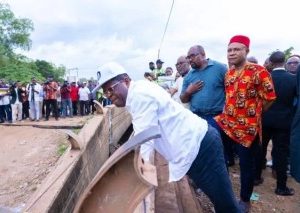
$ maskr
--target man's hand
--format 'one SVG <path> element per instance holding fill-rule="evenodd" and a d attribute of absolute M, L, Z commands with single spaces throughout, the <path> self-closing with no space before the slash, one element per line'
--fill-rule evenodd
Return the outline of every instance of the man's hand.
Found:
<path fill-rule="evenodd" d="M 203 87 L 204 86 L 204 82 L 200 80 L 201 81 L 194 82 L 196 83 L 191 83 L 186 90 L 186 93 L 191 94 L 191 95 L 195 93 L 196 92 L 200 91 Z"/>
<path fill-rule="evenodd" d="M 201 81 L 194 82 L 196 83 L 191 83 L 187 88 L 185 92 L 181 95 L 180 94 L 180 98 L 182 102 L 183 103 L 187 103 L 189 102 L 192 95 L 193 94 L 196 92 L 200 91 L 203 87 L 204 86 L 204 82 L 200 80 Z"/>

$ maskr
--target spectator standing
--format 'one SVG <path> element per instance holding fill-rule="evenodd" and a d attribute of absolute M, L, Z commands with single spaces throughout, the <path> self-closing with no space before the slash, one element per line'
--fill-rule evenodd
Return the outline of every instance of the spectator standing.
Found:
<path fill-rule="evenodd" d="M 21 85 L 19 81 L 18 81 L 12 85 L 10 92 L 11 96 L 10 104 L 11 102 L 12 116 L 12 121 L 13 123 L 17 121 L 15 120 L 21 121 L 22 119 L 23 112 L 22 109 L 22 96 Z"/>
<path fill-rule="evenodd" d="M 170 88 L 170 91 L 172 99 L 179 103 L 184 105 L 186 108 L 190 108 L 189 107 L 188 103 L 183 104 L 180 99 L 180 95 L 182 90 L 183 83 L 183 79 L 187 74 L 189 72 L 190 68 L 189 62 L 186 56 L 181 56 L 177 59 L 176 68 L 179 74 L 179 76 L 175 81 L 175 82 L 174 86 Z"/>
<path fill-rule="evenodd" d="M 29 118 L 30 114 L 29 116 L 29 108 L 28 93 L 26 89 L 26 84 L 22 84 L 21 89 L 22 105 L 22 119 L 26 119 Z"/>
<path fill-rule="evenodd" d="M 291 170 L 291 174 L 295 179 L 296 181 L 300 183 L 300 130 L 299 132 L 300 126 L 300 67 L 299 65 L 296 72 L 297 84 L 297 96 L 296 111 L 294 116 L 292 125 L 291 130 L 291 135 L 290 154 L 290 163 L 291 167 L 290 172 Z"/>
<path fill-rule="evenodd" d="M 32 77 L 31 79 L 31 83 L 27 85 L 26 90 L 28 94 L 28 97 L 30 109 L 30 117 L 32 121 L 39 121 L 40 117 L 40 96 L 42 92 L 42 86 L 36 81 L 35 77 Z"/>
<path fill-rule="evenodd" d="M 61 88 L 60 91 L 61 95 L 62 107 L 62 117 L 65 118 L 67 116 L 73 117 L 73 112 L 72 103 L 70 95 L 71 91 L 71 88 L 68 82 L 69 81 L 64 81 L 64 83 Z"/>
<path fill-rule="evenodd" d="M 51 107 L 52 107 L 52 113 L 56 120 L 58 120 L 58 113 L 57 98 L 58 84 L 54 81 L 52 76 L 51 75 L 45 83 L 44 86 L 45 99 L 46 111 L 45 121 L 48 121 L 49 119 Z"/>
<path fill-rule="evenodd" d="M 272 140 L 273 147 L 272 148 L 273 168 L 276 172 L 277 182 L 277 186 L 275 192 L 278 195 L 286 196 L 287 195 L 294 195 L 294 190 L 286 186 L 287 176 L 288 157 L 289 153 L 290 131 L 294 113 L 294 99 L 296 95 L 296 80 L 295 75 L 287 72 L 284 67 L 285 63 L 285 55 L 282 51 L 277 51 L 272 53 L 269 59 L 273 69 L 271 73 L 277 98 L 267 112 L 263 112 L 262 121 L 262 139 L 263 151 L 261 163 L 263 163 L 266 156 L 268 141 Z M 258 170 L 259 179 L 261 179 L 261 166 L 259 166 L 260 172 Z"/>
<path fill-rule="evenodd" d="M 149 68 L 152 73 L 153 73 L 155 69 L 155 66 L 154 62 L 150 61 L 152 62 L 149 62 Z"/>
<path fill-rule="evenodd" d="M 73 113 L 74 116 L 77 116 L 78 112 L 78 104 L 79 96 L 78 92 L 79 94 L 79 89 L 77 85 L 76 87 L 76 82 L 72 82 L 71 84 L 71 88 L 70 95 L 72 103 Z"/>
<path fill-rule="evenodd" d="M 180 97 L 182 102 L 186 103 L 190 102 L 190 110 L 197 115 L 202 118 L 208 121 L 209 124 L 218 129 L 218 126 L 213 118 L 215 116 L 221 113 L 223 109 L 224 105 L 225 98 L 224 85 L 224 77 L 227 70 L 225 65 L 211 59 L 207 58 L 203 47 L 199 45 L 195 45 L 190 48 L 188 52 L 187 58 L 189 61 L 192 68 L 189 73 L 185 77 L 183 83 L 182 92 Z"/>
<path fill-rule="evenodd" d="M 82 87 L 79 88 L 79 93 L 78 91 L 79 97 L 80 109 L 80 113 L 83 117 L 83 115 L 88 115 L 89 113 L 89 96 L 90 92 L 88 88 L 87 87 L 87 83 L 85 82 L 84 81 Z"/>
<path fill-rule="evenodd" d="M 299 66 L 300 62 L 300 56 L 298 55 L 293 55 L 291 56 L 287 59 L 285 67 L 288 72 L 292 74 L 296 74 L 297 67 Z"/>
<path fill-rule="evenodd" d="M 95 106 L 94 105 L 94 100 L 97 100 L 96 95 L 96 93 L 92 93 L 92 92 L 96 86 L 93 82 L 94 81 L 89 80 L 88 84 L 88 88 L 90 92 L 89 97 L 89 111 L 91 111 L 91 115 L 92 113 L 93 115 L 96 110 Z"/>
<path fill-rule="evenodd" d="M 45 106 L 44 99 L 45 96 L 43 88 L 42 90 L 43 86 L 41 85 L 40 84 L 41 88 L 39 95 L 39 113 L 40 111 L 39 116 L 40 118 L 44 117 L 45 113 L 45 108 L 44 110 Z"/>
<path fill-rule="evenodd" d="M 163 66 L 163 62 L 164 63 L 161 59 L 157 59 L 156 64 L 156 69 L 153 70 L 154 75 L 156 79 L 161 76 L 164 76 L 165 75 L 165 71 L 162 66 Z"/>
<path fill-rule="evenodd" d="M 57 103 L 58 113 L 58 117 L 60 117 L 62 113 L 62 108 L 61 95 L 60 91 L 61 87 L 61 83 L 60 82 L 56 83 L 58 84 L 57 93 L 56 91 L 57 99 Z"/>
<path fill-rule="evenodd" d="M 226 99 L 223 112 L 215 118 L 221 130 L 221 134 L 224 144 L 234 144 L 239 157 L 241 185 L 240 194 L 240 206 L 243 212 L 250 212 L 251 205 L 250 198 L 253 191 L 255 171 L 255 156 L 259 149 L 259 136 L 261 136 L 261 114 L 263 109 L 266 110 L 272 103 L 276 97 L 270 73 L 263 67 L 256 64 L 248 63 L 246 59 L 249 49 L 250 39 L 242 35 L 238 35 L 231 38 L 228 45 L 227 54 L 228 62 L 231 66 L 225 77 L 225 85 Z"/>
<path fill-rule="evenodd" d="M 10 123 L 12 123 L 12 113 L 10 103 L 10 97 L 9 88 L 5 83 L 4 81 L 0 79 L 0 87 L 1 91 L 0 102 L 0 123 L 5 123 L 3 122 L 7 121 Z"/>

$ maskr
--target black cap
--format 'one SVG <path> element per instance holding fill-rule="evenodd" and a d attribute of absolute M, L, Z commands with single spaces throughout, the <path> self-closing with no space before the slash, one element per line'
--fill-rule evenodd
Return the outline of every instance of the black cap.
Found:
<path fill-rule="evenodd" d="M 163 64 L 164 62 L 159 59 L 157 59 L 156 64 Z"/>

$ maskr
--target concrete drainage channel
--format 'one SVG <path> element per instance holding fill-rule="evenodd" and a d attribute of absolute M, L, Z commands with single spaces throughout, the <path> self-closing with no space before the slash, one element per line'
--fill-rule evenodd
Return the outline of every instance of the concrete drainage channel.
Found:
<path fill-rule="evenodd" d="M 109 144 L 117 144 L 119 140 L 131 124 L 131 119 L 129 115 L 124 109 L 120 108 L 109 107 L 104 110 L 104 115 L 95 116 L 83 127 L 77 136 L 69 135 L 69 139 L 72 148 L 66 151 L 57 163 L 56 169 L 49 174 L 44 182 L 39 189 L 31 198 L 27 203 L 24 209 L 25 212 L 34 212 L 38 213 L 45 212 L 51 212 L 55 213 L 62 212 L 72 212 L 80 196 L 99 170 L 100 168 L 109 157 Z M 109 117 L 111 117 L 111 122 L 109 122 Z M 79 147 L 75 146 L 78 142 Z"/>
<path fill-rule="evenodd" d="M 39 213 L 45 212 L 56 213 L 83 212 L 103 212 L 116 213 L 120 212 L 137 213 L 145 212 L 149 213 L 154 212 L 174 213 L 187 212 L 201 212 L 201 209 L 188 182 L 187 178 L 175 183 L 167 183 L 168 175 L 167 162 L 156 153 L 153 157 L 153 163 L 156 167 L 143 161 L 139 155 L 139 144 L 152 138 L 159 137 L 159 131 L 154 128 L 132 138 L 126 143 L 120 146 L 119 142 L 123 143 L 128 137 L 132 131 L 130 115 L 124 109 L 120 108 L 109 107 L 101 109 L 104 113 L 89 120 L 78 135 L 67 132 L 71 146 L 58 161 L 56 169 L 48 175 L 44 182 L 27 203 L 22 212 Z M 109 153 L 113 153 L 110 158 Z"/>

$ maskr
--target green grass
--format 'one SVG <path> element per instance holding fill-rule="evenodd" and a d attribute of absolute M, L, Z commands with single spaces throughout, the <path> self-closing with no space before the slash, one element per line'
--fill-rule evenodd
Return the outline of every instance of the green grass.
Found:
<path fill-rule="evenodd" d="M 75 129 L 72 129 L 72 132 L 78 135 L 81 129 L 79 128 Z"/>
<path fill-rule="evenodd" d="M 58 147 L 57 154 L 60 156 L 62 156 L 67 149 L 68 147 L 69 146 L 63 143 L 61 145 L 60 143 Z"/>

